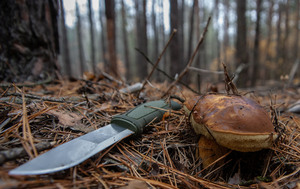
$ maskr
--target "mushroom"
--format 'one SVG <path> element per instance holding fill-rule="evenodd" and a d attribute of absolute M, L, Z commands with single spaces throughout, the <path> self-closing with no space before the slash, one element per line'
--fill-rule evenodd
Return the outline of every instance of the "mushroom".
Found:
<path fill-rule="evenodd" d="M 194 98 L 185 102 L 184 109 L 189 118 L 192 125 L 196 133 L 204 136 L 208 139 L 213 140 L 221 146 L 233 150 L 243 152 L 252 152 L 257 151 L 271 147 L 273 142 L 277 137 L 274 127 L 270 119 L 268 114 L 264 109 L 264 108 L 254 101 L 243 96 L 233 95 L 209 94 Z"/>

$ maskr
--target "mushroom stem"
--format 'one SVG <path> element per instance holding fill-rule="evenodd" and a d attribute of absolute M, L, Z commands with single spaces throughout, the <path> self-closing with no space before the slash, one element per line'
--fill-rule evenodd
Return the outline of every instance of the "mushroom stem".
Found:
<path fill-rule="evenodd" d="M 202 159 L 203 167 L 205 169 L 214 164 L 216 164 L 221 165 L 223 162 L 224 164 L 224 158 L 220 158 L 225 154 L 230 151 L 228 148 L 223 147 L 219 145 L 213 140 L 206 138 L 208 137 L 202 136 L 201 136 L 198 142 L 198 146 L 199 146 L 197 155 Z"/>

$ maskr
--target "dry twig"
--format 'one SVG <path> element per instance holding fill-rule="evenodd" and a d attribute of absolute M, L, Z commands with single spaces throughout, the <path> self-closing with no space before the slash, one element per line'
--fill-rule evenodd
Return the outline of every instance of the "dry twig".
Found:
<path fill-rule="evenodd" d="M 181 80 L 184 75 L 188 72 L 189 68 L 193 62 L 194 58 L 196 55 L 200 46 L 203 42 L 205 37 L 205 35 L 207 32 L 208 28 L 211 18 L 210 16 L 207 21 L 206 25 L 199 41 L 189 61 L 187 65 L 184 70 L 180 73 L 177 79 L 171 83 L 169 87 L 166 91 L 162 97 L 165 97 L 168 93 L 169 95 L 170 90 L 177 84 L 179 80 Z"/>
<path fill-rule="evenodd" d="M 139 98 L 139 95 L 140 93 L 144 88 L 147 83 L 147 82 L 150 78 L 152 75 L 154 71 L 157 67 L 157 66 L 165 52 L 171 41 L 175 35 L 177 31 L 175 28 L 172 32 L 172 33 L 168 41 L 163 50 L 159 56 L 156 62 L 153 66 L 152 70 L 151 71 L 143 83 L 142 87 L 139 91 L 137 95 L 137 98 Z"/>

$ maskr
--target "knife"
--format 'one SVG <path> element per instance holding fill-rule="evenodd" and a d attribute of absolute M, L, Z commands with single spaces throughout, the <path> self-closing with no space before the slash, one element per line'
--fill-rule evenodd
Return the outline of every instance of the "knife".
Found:
<path fill-rule="evenodd" d="M 142 104 L 131 110 L 123 114 L 114 116 L 109 124 L 105 126 L 60 145 L 14 169 L 8 172 L 11 175 L 35 175 L 51 173 L 63 170 L 77 165 L 87 159 L 117 142 L 133 134 L 137 135 L 142 133 L 145 126 L 155 119 L 155 121 L 161 120 L 166 109 L 170 109 L 177 110 L 181 108 L 181 105 L 173 101 L 168 103 L 163 100 L 159 100 Z"/>

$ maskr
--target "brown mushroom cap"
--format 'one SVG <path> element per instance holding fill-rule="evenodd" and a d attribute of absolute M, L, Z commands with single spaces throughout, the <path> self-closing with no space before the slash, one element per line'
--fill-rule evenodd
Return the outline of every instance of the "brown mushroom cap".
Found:
<path fill-rule="evenodd" d="M 198 97 L 186 102 L 184 108 L 188 116 L 192 110 L 193 111 L 190 117 L 191 124 L 197 134 L 201 134 L 211 139 L 214 139 L 219 144 L 230 149 L 244 152 L 257 151 L 266 148 L 270 148 L 273 142 L 277 137 L 272 123 L 267 112 L 257 103 L 252 100 L 242 96 L 232 96 L 217 94 L 211 94 Z"/>

